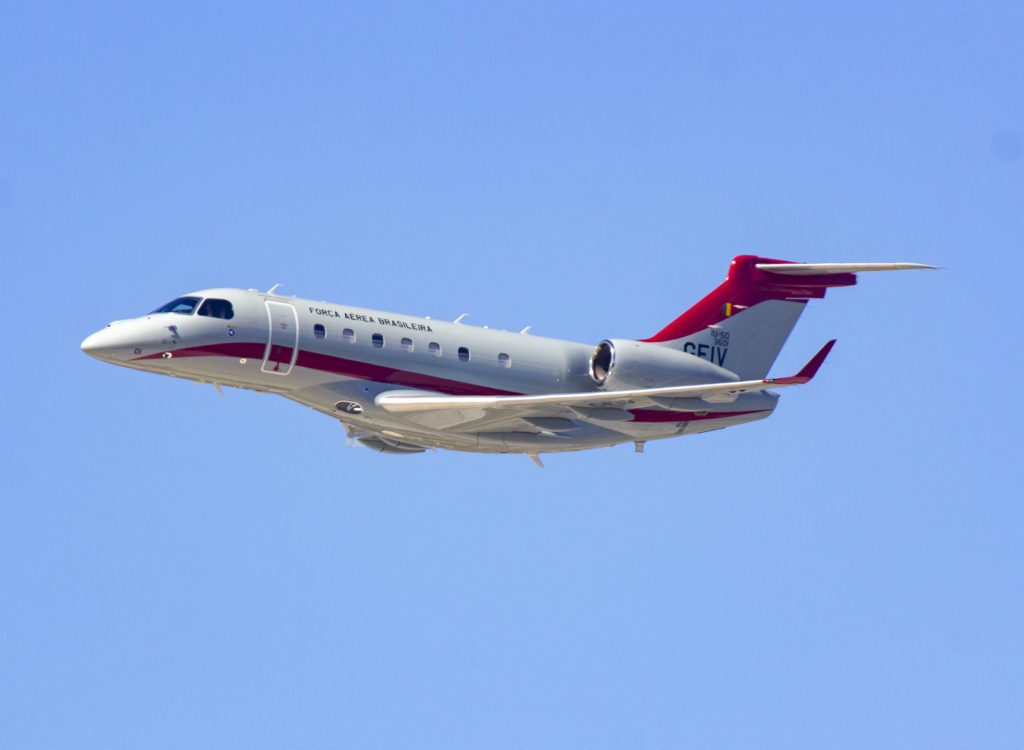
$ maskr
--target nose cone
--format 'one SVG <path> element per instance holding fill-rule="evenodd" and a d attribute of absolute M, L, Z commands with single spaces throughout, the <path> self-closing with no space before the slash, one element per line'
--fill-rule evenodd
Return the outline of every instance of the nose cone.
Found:
<path fill-rule="evenodd" d="M 85 339 L 81 345 L 82 350 L 90 356 L 109 363 L 137 367 L 141 366 L 138 360 L 146 360 L 168 348 L 173 348 L 176 344 L 173 337 L 178 337 L 176 324 L 172 336 L 171 327 L 144 317 L 140 318 L 115 321 Z"/>
<path fill-rule="evenodd" d="M 97 359 L 107 362 L 118 364 L 126 362 L 136 356 L 133 352 L 140 347 L 145 327 L 138 321 L 128 320 L 126 321 L 116 321 L 86 338 L 81 345 L 83 352 Z"/>
<path fill-rule="evenodd" d="M 113 361 L 118 347 L 111 334 L 109 328 L 105 328 L 89 336 L 82 342 L 81 347 L 82 351 L 90 356 L 103 361 Z"/>

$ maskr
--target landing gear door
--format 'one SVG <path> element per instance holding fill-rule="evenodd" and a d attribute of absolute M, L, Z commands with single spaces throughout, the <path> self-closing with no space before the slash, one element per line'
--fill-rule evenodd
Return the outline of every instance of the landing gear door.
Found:
<path fill-rule="evenodd" d="M 261 369 L 265 372 L 286 375 L 290 372 L 296 360 L 298 352 L 298 320 L 296 310 L 292 304 L 269 301 L 265 302 L 269 323 L 268 341 Z"/>

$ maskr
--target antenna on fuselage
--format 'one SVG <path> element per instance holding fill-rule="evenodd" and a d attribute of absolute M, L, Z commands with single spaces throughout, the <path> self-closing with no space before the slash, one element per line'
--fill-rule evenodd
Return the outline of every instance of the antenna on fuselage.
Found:
<path fill-rule="evenodd" d="M 464 319 L 470 315 L 467 313 L 463 313 L 453 322 L 456 324 L 461 324 Z"/>
<path fill-rule="evenodd" d="M 279 283 L 274 285 L 264 294 L 275 294 L 278 289 L 283 285 Z"/>

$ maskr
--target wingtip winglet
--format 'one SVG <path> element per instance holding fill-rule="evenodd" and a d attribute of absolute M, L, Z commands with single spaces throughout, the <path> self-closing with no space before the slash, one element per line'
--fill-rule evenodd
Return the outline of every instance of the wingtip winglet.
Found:
<path fill-rule="evenodd" d="M 836 339 L 832 339 L 826 343 L 810 361 L 802 368 L 797 377 L 804 378 L 806 382 L 812 379 L 829 354 L 836 343 Z"/>
<path fill-rule="evenodd" d="M 795 376 L 780 378 L 769 381 L 779 385 L 784 385 L 803 384 L 808 382 L 814 377 L 836 343 L 835 339 L 827 342 L 807 363 Z"/>

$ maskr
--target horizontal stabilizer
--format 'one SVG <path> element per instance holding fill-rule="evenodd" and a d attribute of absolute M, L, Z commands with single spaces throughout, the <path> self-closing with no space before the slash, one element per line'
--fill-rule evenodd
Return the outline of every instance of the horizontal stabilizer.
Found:
<path fill-rule="evenodd" d="M 784 275 L 823 275 L 877 271 L 936 269 L 940 267 L 930 265 L 914 263 L 818 263 L 814 264 L 800 263 L 758 263 L 754 266 L 759 270 Z"/>
<path fill-rule="evenodd" d="M 472 408 L 526 410 L 541 406 L 576 407 L 597 407 L 613 405 L 623 409 L 655 405 L 654 399 L 669 397 L 702 399 L 710 403 L 732 402 L 738 395 L 782 387 L 803 384 L 812 379 L 835 344 L 832 339 L 796 375 L 782 378 L 640 389 L 514 396 L 452 396 L 414 391 L 384 392 L 376 397 L 375 404 L 390 412 L 417 412 Z"/>
<path fill-rule="evenodd" d="M 751 255 L 742 255 L 733 259 L 726 280 L 656 334 L 642 341 L 678 347 L 703 344 L 718 345 L 709 331 L 720 326 L 730 335 L 730 345 L 735 353 L 730 355 L 731 369 L 742 378 L 762 377 L 767 373 L 807 300 L 823 298 L 829 288 L 855 286 L 859 272 L 933 269 L 938 267 L 919 263 L 797 263 Z"/>

